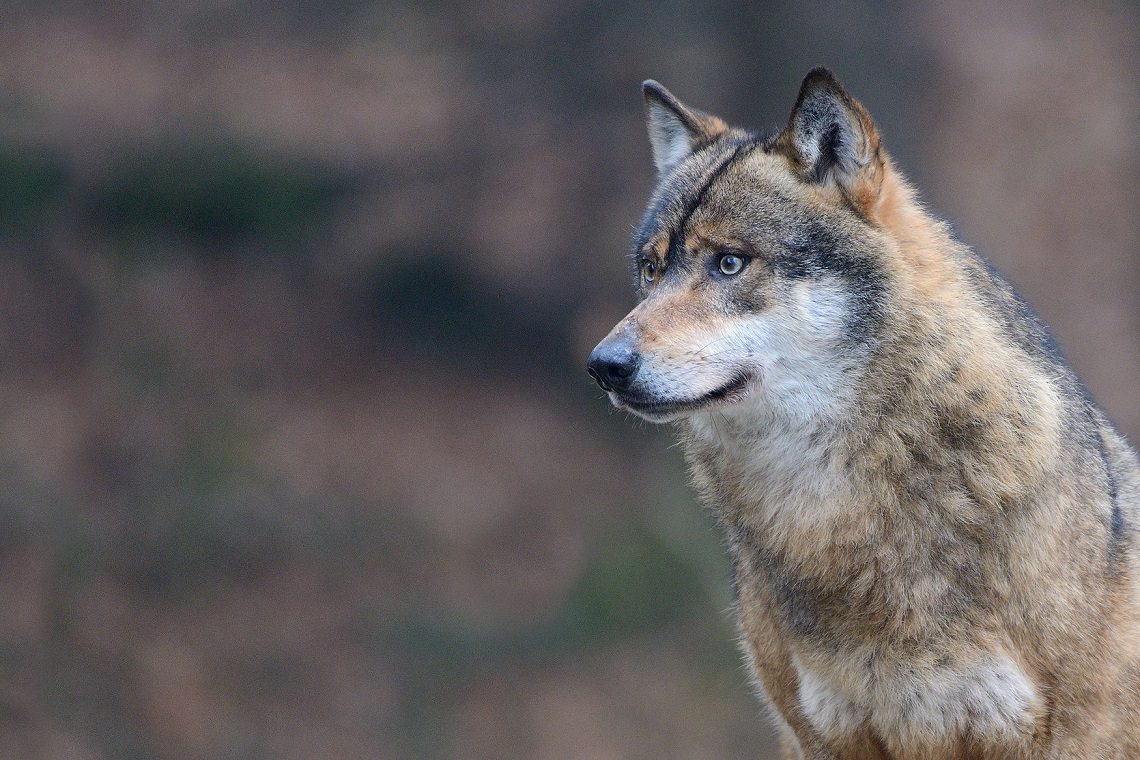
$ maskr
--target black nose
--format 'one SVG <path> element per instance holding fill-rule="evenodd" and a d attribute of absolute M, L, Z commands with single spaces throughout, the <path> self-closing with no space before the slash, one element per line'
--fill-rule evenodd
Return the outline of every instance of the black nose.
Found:
<path fill-rule="evenodd" d="M 587 362 L 587 371 L 605 391 L 622 391 L 628 389 L 632 383 L 639 367 L 641 360 L 631 341 L 623 339 L 614 339 L 601 342 L 591 353 Z"/>

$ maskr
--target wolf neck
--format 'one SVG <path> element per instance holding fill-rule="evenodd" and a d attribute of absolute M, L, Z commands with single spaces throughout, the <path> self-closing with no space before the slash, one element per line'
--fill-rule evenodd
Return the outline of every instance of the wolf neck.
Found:
<path fill-rule="evenodd" d="M 1032 500 L 1042 490 L 1060 449 L 1057 443 L 1062 411 L 1054 385 L 1004 333 L 998 319 L 977 308 L 978 295 L 966 252 L 918 206 L 905 182 L 895 175 L 884 190 L 882 218 L 893 249 L 885 257 L 891 286 L 875 345 L 856 372 L 843 372 L 850 384 L 835 387 L 827 403 L 816 403 L 811 417 L 765 406 L 762 390 L 749 408 L 691 418 L 682 437 L 698 488 L 732 535 L 758 536 L 769 553 L 808 572 L 825 556 L 832 567 L 817 569 L 835 578 L 835 563 L 871 561 L 869 546 L 901 558 L 924 542 L 932 547 L 952 532 L 971 531 Z"/>

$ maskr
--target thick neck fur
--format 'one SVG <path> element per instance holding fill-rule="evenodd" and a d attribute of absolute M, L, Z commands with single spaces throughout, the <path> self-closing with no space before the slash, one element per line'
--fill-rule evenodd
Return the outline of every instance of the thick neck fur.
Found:
<path fill-rule="evenodd" d="M 903 638 L 924 638 L 932 632 L 913 628 L 929 618 L 906 614 L 910 606 L 979 611 L 959 595 L 986 563 L 1001 561 L 1001 548 L 986 542 L 996 523 L 1026 511 L 1049 489 L 1060 452 L 1058 436 L 1064 414 L 1055 385 L 1003 331 L 999 320 L 981 309 L 968 253 L 919 207 L 906 183 L 887 165 L 880 208 L 884 245 L 894 247 L 882 257 L 889 281 L 883 318 L 872 346 L 830 375 L 825 370 L 804 379 L 815 401 L 810 407 L 771 405 L 762 393 L 728 411 L 697 415 L 686 423 L 683 438 L 698 488 L 724 525 L 738 562 L 748 562 L 805 597 L 788 603 L 811 608 L 805 634 L 826 628 L 828 605 L 843 605 L 835 617 L 856 621 L 849 605 L 856 605 L 865 621 L 887 627 Z"/>

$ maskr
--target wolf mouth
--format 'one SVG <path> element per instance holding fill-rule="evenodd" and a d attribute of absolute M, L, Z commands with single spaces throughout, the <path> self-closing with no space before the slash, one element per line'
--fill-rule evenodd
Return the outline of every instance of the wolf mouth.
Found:
<path fill-rule="evenodd" d="M 747 387 L 752 380 L 752 374 L 742 373 L 723 385 L 698 398 L 678 400 L 671 399 L 661 400 L 645 400 L 619 396 L 620 404 L 632 411 L 645 415 L 656 416 L 667 416 L 680 413 L 697 411 L 723 401 L 731 402 L 742 398 Z"/>

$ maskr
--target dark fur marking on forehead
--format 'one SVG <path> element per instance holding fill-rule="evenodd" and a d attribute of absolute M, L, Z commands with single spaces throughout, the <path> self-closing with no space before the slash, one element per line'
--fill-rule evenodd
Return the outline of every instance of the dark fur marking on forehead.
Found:
<path fill-rule="evenodd" d="M 694 152 L 693 156 L 697 156 L 707 151 L 712 152 L 718 147 L 732 146 L 731 151 L 716 163 L 708 162 L 714 167 L 699 180 L 699 184 L 678 183 L 679 187 L 667 188 L 671 191 L 660 194 L 644 216 L 635 235 L 634 256 L 638 256 L 653 237 L 662 232 L 661 225 L 663 221 L 669 223 L 669 233 L 666 262 L 667 266 L 676 263 L 671 260 L 677 237 L 681 234 L 689 218 L 702 203 L 710 188 L 740 157 L 753 147 L 762 146 L 767 151 L 771 138 L 771 133 L 749 134 L 743 137 L 728 138 L 703 145 Z M 679 213 L 675 215 L 667 212 L 681 205 Z M 671 180 L 676 183 L 676 174 Z M 670 221 L 670 217 L 675 217 L 675 221 Z M 656 192 L 661 193 L 662 187 Z"/>
<path fill-rule="evenodd" d="M 719 178 L 723 176 L 732 165 L 758 145 L 762 143 L 762 139 L 751 134 L 746 140 L 738 144 L 729 156 L 722 161 L 710 174 L 704 184 L 687 202 L 677 225 L 670 233 L 669 243 L 666 263 L 667 269 L 677 264 L 680 258 L 676 254 L 676 249 L 679 244 L 683 246 L 683 235 L 690 218 L 703 202 L 709 191 Z"/>
<path fill-rule="evenodd" d="M 662 220 L 668 220 L 670 207 L 677 205 L 678 198 L 687 197 L 698 190 L 686 179 L 684 168 L 675 170 L 660 182 L 655 190 L 651 202 L 638 225 L 634 237 L 634 254 L 639 254 L 653 237 L 660 234 Z M 683 164 L 688 164 L 695 158 L 707 153 L 712 153 L 723 144 L 721 140 L 700 146 Z M 706 184 L 703 179 L 699 186 Z"/>
<path fill-rule="evenodd" d="M 852 319 L 849 326 L 850 336 L 857 342 L 869 342 L 883 317 L 882 299 L 886 288 L 886 276 L 869 256 L 857 252 L 843 250 L 842 244 L 826 226 L 817 222 L 810 222 L 797 232 L 794 238 L 788 242 L 788 252 L 775 258 L 774 264 L 778 273 L 790 279 L 816 279 L 826 274 L 841 278 L 849 284 L 852 298 Z"/>

